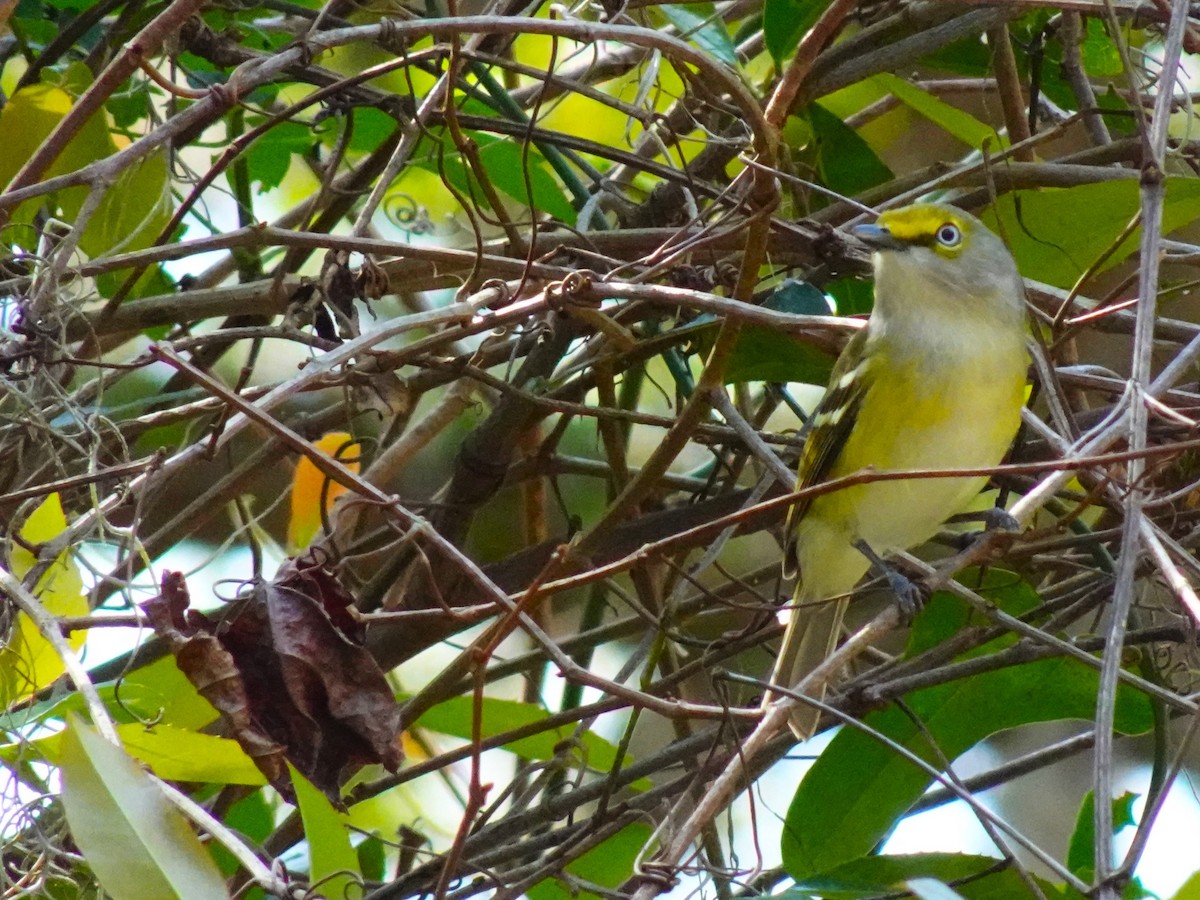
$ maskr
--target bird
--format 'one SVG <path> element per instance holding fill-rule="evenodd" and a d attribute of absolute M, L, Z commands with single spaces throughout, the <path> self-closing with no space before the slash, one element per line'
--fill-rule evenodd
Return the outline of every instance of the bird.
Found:
<path fill-rule="evenodd" d="M 1016 263 L 1003 241 L 975 216 L 944 203 L 919 203 L 881 213 L 873 224 L 855 226 L 851 232 L 873 250 L 874 305 L 865 326 L 856 333 L 835 363 L 826 392 L 811 414 L 798 468 L 797 491 L 868 469 L 882 471 L 990 468 L 1002 462 L 1019 428 L 1028 371 L 1027 320 L 1023 282 Z M 928 541 L 948 518 L 962 512 L 985 485 L 987 477 L 969 476 L 868 481 L 797 501 L 789 513 L 785 537 L 785 575 L 799 574 L 791 605 L 779 615 L 787 625 L 770 683 L 789 690 L 835 651 L 850 593 L 873 565 L 883 571 L 905 610 L 917 600 L 917 590 L 883 559 Z M 794 707 L 788 723 L 798 740 L 815 734 L 822 712 L 802 702 Z M 816 686 L 809 696 L 824 700 L 825 686 Z"/>

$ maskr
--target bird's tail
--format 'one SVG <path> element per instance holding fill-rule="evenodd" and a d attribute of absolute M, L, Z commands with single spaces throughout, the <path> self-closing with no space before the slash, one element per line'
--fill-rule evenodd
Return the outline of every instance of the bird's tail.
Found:
<path fill-rule="evenodd" d="M 798 593 L 796 607 L 790 611 L 790 618 L 771 681 L 784 688 L 793 688 L 831 655 L 836 647 L 848 600 L 844 597 L 834 601 L 804 602 Z M 800 702 L 789 719 L 789 725 L 798 739 L 805 740 L 815 734 L 821 713 L 817 708 Z M 804 692 L 817 700 L 824 700 L 827 685 L 822 683 Z"/>

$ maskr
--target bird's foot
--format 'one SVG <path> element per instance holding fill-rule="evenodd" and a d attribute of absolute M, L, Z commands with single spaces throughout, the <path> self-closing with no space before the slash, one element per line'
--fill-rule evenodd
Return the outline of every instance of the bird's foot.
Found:
<path fill-rule="evenodd" d="M 864 541 L 860 540 L 855 543 L 856 548 L 871 562 L 873 566 L 886 580 L 896 598 L 903 625 L 908 625 L 923 608 L 931 593 L 930 587 L 923 582 L 909 578 L 894 565 L 881 557 Z"/>
<path fill-rule="evenodd" d="M 884 573 L 890 588 L 895 595 L 903 626 L 910 625 L 923 608 L 931 593 L 930 587 L 924 582 L 912 579 L 890 565 Z"/>

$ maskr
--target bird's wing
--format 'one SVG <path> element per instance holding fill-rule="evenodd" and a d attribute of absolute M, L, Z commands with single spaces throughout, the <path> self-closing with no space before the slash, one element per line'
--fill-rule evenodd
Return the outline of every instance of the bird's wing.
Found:
<path fill-rule="evenodd" d="M 838 459 L 854 426 L 867 391 L 869 380 L 864 377 L 865 359 L 862 349 L 867 339 L 867 327 L 858 331 L 847 345 L 834 366 L 827 389 L 810 418 L 809 433 L 799 462 L 796 489 L 801 490 L 819 483 L 825 479 Z M 800 499 L 790 510 L 785 529 L 785 574 L 791 577 L 797 570 L 794 535 L 795 527 L 811 504 L 811 499 Z"/>

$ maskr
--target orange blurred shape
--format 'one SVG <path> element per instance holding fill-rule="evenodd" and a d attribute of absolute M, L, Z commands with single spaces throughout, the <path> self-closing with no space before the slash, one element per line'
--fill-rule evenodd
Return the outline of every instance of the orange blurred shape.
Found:
<path fill-rule="evenodd" d="M 320 471 L 308 456 L 302 456 L 297 464 L 292 486 L 290 514 L 287 539 L 289 553 L 295 554 L 309 545 L 322 526 L 322 499 L 324 499 L 324 513 L 328 513 L 337 497 L 348 489 L 333 481 Z M 359 446 L 347 432 L 329 432 L 313 443 L 313 447 L 322 454 L 338 460 L 355 473 L 359 471 Z"/>

